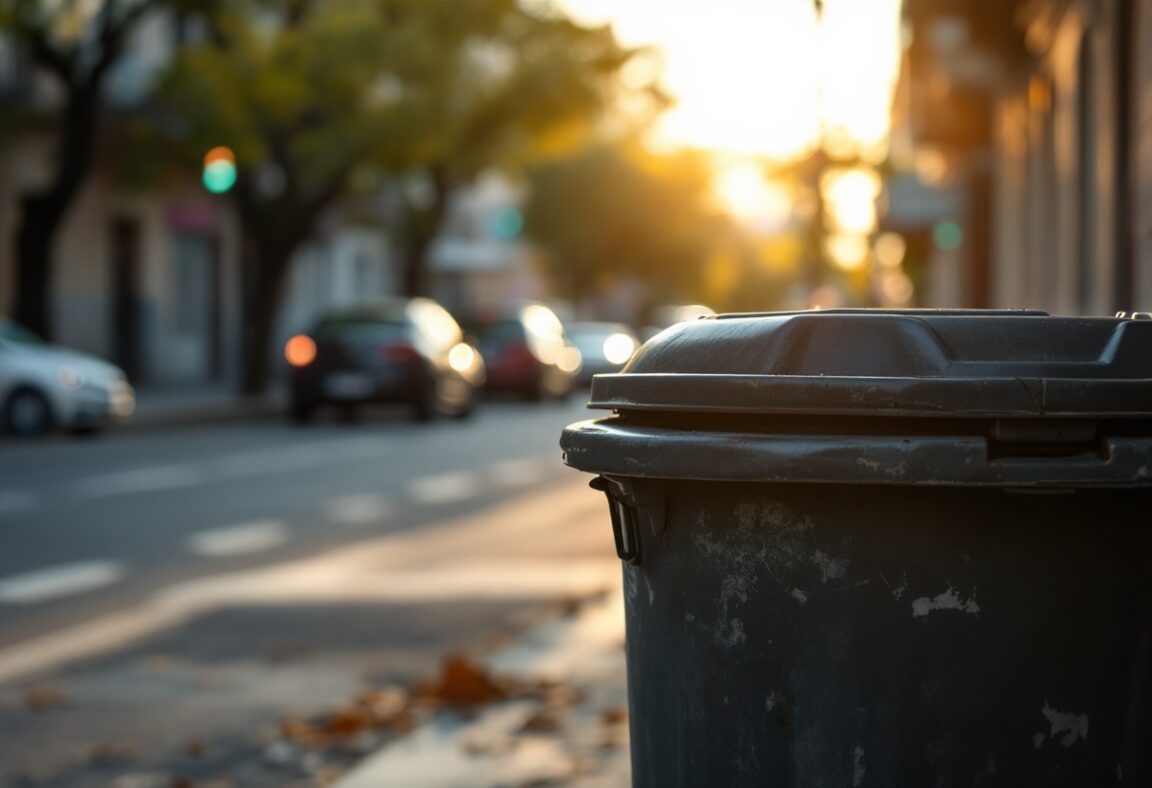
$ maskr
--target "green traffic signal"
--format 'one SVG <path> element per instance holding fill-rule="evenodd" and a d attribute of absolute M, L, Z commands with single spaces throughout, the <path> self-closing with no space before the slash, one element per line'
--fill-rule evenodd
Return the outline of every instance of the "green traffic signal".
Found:
<path fill-rule="evenodd" d="M 222 146 L 213 149 L 206 154 L 202 174 L 202 182 L 208 191 L 215 194 L 223 194 L 229 190 L 235 185 L 237 178 L 237 172 L 234 153 L 229 148 Z"/>
<path fill-rule="evenodd" d="M 223 194 L 233 187 L 237 179 L 237 173 L 235 165 L 227 161 L 219 160 L 205 166 L 203 171 L 202 180 L 206 189 L 215 194 Z"/>

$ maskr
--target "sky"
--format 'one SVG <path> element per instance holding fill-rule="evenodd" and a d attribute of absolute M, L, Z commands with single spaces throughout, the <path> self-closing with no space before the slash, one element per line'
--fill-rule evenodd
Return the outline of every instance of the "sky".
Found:
<path fill-rule="evenodd" d="M 797 156 L 816 142 L 824 128 L 826 139 L 846 140 L 860 151 L 880 158 L 887 141 L 889 107 L 900 55 L 899 0 L 824 0 L 823 22 L 820 26 L 811 0 L 565 0 L 561 3 L 576 18 L 587 23 L 610 23 L 626 45 L 651 45 L 658 50 L 664 66 L 663 83 L 679 102 L 660 122 L 652 140 L 659 145 L 692 145 L 735 154 L 783 159 Z"/>

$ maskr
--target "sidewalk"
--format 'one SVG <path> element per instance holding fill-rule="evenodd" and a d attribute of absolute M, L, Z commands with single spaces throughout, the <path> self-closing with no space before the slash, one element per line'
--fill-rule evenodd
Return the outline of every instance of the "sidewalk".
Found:
<path fill-rule="evenodd" d="M 380 749 L 334 785 L 338 788 L 377 788 L 391 784 L 408 788 L 482 788 L 486 786 L 564 785 L 573 788 L 624 788 L 630 784 L 622 595 L 618 590 L 573 612 L 570 616 L 536 627 L 514 643 L 486 657 L 473 676 L 480 681 L 522 688 L 518 694 L 494 692 L 491 701 L 433 713 L 409 734 Z M 446 690 L 444 677 L 436 689 Z"/>
<path fill-rule="evenodd" d="M 410 786 L 432 788 L 563 785 L 579 788 L 625 788 L 629 783 L 621 582 L 600 497 L 573 473 L 570 482 L 539 489 L 494 508 L 470 511 L 417 528 L 382 531 L 369 539 L 290 562 L 193 578 L 162 589 L 132 606 L 6 649 L 0 653 L 0 782 L 18 788 L 174 788 L 288 788 Z"/>

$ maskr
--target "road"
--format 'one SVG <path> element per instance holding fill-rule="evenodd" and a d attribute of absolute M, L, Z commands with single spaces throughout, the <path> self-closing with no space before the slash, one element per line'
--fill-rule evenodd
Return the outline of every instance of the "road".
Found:
<path fill-rule="evenodd" d="M 115 775 L 90 754 L 110 741 L 130 741 L 133 756 L 124 767 L 166 770 L 187 741 L 212 741 L 217 760 L 200 758 L 197 775 L 231 776 L 226 763 L 250 765 L 255 725 L 273 725 L 285 715 L 313 713 L 354 693 L 368 676 L 406 682 L 429 674 L 445 652 L 523 624 L 526 612 L 544 601 L 593 592 L 613 568 L 610 533 L 584 477 L 562 466 L 557 440 L 563 425 L 589 415 L 575 397 L 565 404 L 492 403 L 469 421 L 414 425 L 386 413 L 353 424 L 325 423 L 302 429 L 271 421 L 151 431 L 127 430 L 89 441 L 54 439 L 34 444 L 4 442 L 0 450 L 0 662 L 0 763 L 45 785 L 110 784 Z M 65 687 L 69 703 L 46 714 L 28 704 L 29 686 Z M 251 776 L 241 784 L 276 784 L 285 777 Z"/>

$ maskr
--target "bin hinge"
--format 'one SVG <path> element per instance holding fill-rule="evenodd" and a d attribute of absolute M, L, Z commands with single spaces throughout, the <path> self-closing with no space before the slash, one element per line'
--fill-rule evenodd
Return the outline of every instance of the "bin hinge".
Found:
<path fill-rule="evenodd" d="M 590 481 L 590 487 L 605 493 L 608 500 L 616 552 L 620 560 L 632 565 L 640 565 L 640 548 L 637 508 L 626 500 L 627 495 L 622 484 L 601 476 Z"/>

